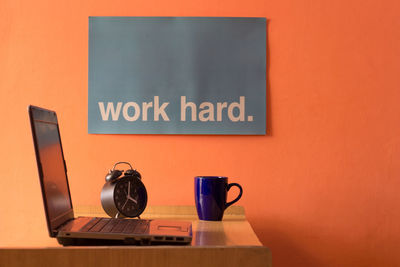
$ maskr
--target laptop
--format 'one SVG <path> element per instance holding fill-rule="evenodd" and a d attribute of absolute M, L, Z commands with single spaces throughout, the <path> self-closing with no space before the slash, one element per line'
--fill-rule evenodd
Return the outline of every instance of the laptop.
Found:
<path fill-rule="evenodd" d="M 132 219 L 89 217 L 75 217 L 68 183 L 66 163 L 64 158 L 56 112 L 35 106 L 28 107 L 33 138 L 44 205 L 48 229 L 50 237 L 57 238 L 58 242 L 63 245 L 176 245 L 190 244 L 192 240 L 192 226 L 190 222 L 179 221 Z"/>

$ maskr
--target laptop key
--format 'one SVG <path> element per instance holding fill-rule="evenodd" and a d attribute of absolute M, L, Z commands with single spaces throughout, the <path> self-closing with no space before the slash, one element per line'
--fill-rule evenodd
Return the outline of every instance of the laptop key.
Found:
<path fill-rule="evenodd" d="M 97 224 L 100 219 L 100 218 L 95 217 L 93 218 L 87 223 L 82 227 L 79 230 L 79 232 L 86 232 L 90 230 L 93 226 Z"/>
<path fill-rule="evenodd" d="M 111 233 L 112 229 L 119 223 L 120 219 L 116 219 L 112 218 L 113 219 L 110 219 L 108 223 L 102 228 L 100 232 L 105 233 Z"/>
<path fill-rule="evenodd" d="M 94 217 L 93 219 L 92 219 L 80 229 L 79 228 L 79 232 L 86 232 L 88 231 L 95 225 L 99 222 L 101 218 Z"/>
<path fill-rule="evenodd" d="M 108 218 L 102 218 L 100 221 L 89 230 L 89 232 L 100 232 L 104 226 L 108 223 L 110 219 Z"/>
<path fill-rule="evenodd" d="M 118 224 L 113 228 L 111 232 L 114 233 L 122 233 L 126 226 L 128 225 L 129 221 L 129 220 L 122 219 L 120 220 L 119 220 Z"/>
<path fill-rule="evenodd" d="M 137 220 L 133 219 L 129 219 L 129 223 L 125 228 L 123 232 L 124 233 L 128 233 L 126 234 L 133 233 L 138 224 L 139 224 Z"/>

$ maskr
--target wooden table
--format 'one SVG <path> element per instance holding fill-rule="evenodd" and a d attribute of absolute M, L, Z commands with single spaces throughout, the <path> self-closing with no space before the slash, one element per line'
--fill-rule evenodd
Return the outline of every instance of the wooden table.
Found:
<path fill-rule="evenodd" d="M 0 241 L 0 266 L 54 266 L 58 267 L 69 266 L 105 266 L 109 267 L 120 266 L 142 266 L 146 267 L 161 266 L 189 266 L 193 267 L 200 266 L 256 266 L 271 266 L 271 255 L 269 250 L 260 243 L 245 216 L 243 207 L 233 206 L 226 210 L 223 221 L 219 222 L 199 221 L 194 206 L 154 206 L 147 208 L 141 218 L 150 219 L 167 219 L 191 221 L 193 225 L 193 240 L 190 246 L 128 246 L 74 247 L 63 247 L 57 243 L 56 239 L 48 237 L 46 228 L 36 232 L 17 232 L 14 239 Z M 75 208 L 75 216 L 106 216 L 100 207 L 93 207 L 83 206 Z M 35 236 L 38 232 L 41 236 Z M 46 227 L 42 222 L 42 227 Z"/>

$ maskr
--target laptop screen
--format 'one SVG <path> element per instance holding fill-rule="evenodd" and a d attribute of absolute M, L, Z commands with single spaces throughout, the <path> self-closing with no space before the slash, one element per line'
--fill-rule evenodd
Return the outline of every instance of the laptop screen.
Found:
<path fill-rule="evenodd" d="M 61 142 L 56 114 L 54 112 L 34 107 L 30 107 L 32 130 L 35 146 L 40 178 L 41 180 L 42 191 L 48 222 L 52 232 L 61 224 L 65 222 L 65 216 L 72 212 L 72 206 L 69 189 Z"/>

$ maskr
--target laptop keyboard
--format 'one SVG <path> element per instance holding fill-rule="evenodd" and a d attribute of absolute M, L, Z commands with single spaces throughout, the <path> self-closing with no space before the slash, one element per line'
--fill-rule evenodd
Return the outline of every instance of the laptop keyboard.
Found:
<path fill-rule="evenodd" d="M 128 219 L 103 218 L 95 217 L 91 220 L 78 231 L 81 232 L 90 232 L 113 233 L 136 234 L 141 234 L 145 233 L 148 228 L 150 220 Z"/>

